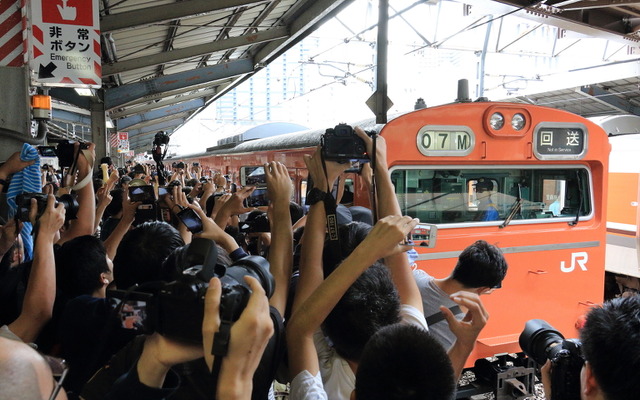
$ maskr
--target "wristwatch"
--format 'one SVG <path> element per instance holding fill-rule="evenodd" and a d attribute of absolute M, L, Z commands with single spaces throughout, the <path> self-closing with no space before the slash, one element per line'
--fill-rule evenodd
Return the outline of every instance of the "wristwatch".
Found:
<path fill-rule="evenodd" d="M 309 205 L 313 205 L 319 202 L 320 201 L 324 201 L 324 200 L 328 194 L 317 188 L 312 188 L 309 192 L 306 199 L 306 204 Z"/>

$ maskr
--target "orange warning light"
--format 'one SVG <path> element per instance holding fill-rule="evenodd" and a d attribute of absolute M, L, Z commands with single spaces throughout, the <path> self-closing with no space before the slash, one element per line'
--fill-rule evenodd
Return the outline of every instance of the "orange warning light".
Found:
<path fill-rule="evenodd" d="M 52 110 L 51 101 L 51 97 L 47 95 L 33 95 L 31 98 L 31 105 L 33 110 L 33 114 L 34 118 L 39 119 L 51 119 Z"/>

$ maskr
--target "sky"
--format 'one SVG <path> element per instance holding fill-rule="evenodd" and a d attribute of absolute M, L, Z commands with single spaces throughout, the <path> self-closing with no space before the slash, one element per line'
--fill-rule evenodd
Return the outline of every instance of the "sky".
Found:
<path fill-rule="evenodd" d="M 521 18 L 516 14 L 505 17 L 477 7 L 466 8 L 462 3 L 443 1 L 431 3 L 422 3 L 390 21 L 387 73 L 389 97 L 393 104 L 388 113 L 411 111 L 417 99 L 422 98 L 430 106 L 454 102 L 457 96 L 458 79 L 468 79 L 471 99 L 475 99 L 482 95 L 492 100 L 556 89 L 560 80 L 570 84 L 581 84 L 556 77 L 578 68 L 586 68 L 585 79 L 593 79 L 589 83 L 608 80 L 588 73 L 589 68 L 634 57 L 623 42 L 616 43 L 571 32 L 559 32 L 557 28 Z M 221 99 L 195 117 L 173 134 L 170 152 L 180 155 L 194 154 L 215 145 L 219 139 L 238 134 L 266 121 L 292 122 L 311 128 L 329 127 L 341 122 L 357 121 L 375 116 L 365 103 L 375 90 L 376 29 L 367 29 L 377 23 L 377 0 L 355 0 L 351 5 L 289 51 L 285 56 L 253 76 L 254 83 L 244 82 L 235 90 L 236 101 Z M 411 6 L 415 1 L 403 0 L 390 0 L 390 15 Z M 265 109 L 250 114 L 248 102 L 261 104 L 268 102 L 271 106 L 268 117 Z M 304 70 L 304 86 L 298 79 L 300 70 Z M 266 91 L 272 95 L 264 99 Z M 556 86 L 549 87 L 547 81 Z"/>

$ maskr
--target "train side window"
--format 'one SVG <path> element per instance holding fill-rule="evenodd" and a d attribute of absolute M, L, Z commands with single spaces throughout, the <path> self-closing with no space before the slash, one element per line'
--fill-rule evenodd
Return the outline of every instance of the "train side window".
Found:
<path fill-rule="evenodd" d="M 511 214 L 513 221 L 523 220 L 516 223 L 532 223 L 551 222 L 559 218 L 574 218 L 578 212 L 583 216 L 590 216 L 592 212 L 592 193 L 588 170 L 581 166 L 557 168 L 541 165 L 528 167 L 514 166 L 452 170 L 427 169 L 419 167 L 397 168 L 392 170 L 392 180 L 396 189 L 396 194 L 403 214 L 418 218 L 424 223 L 445 224 L 499 224 Z"/>

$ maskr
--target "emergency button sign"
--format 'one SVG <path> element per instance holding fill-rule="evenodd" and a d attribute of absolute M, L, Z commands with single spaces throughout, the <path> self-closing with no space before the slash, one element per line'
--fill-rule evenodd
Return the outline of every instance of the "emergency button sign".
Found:
<path fill-rule="evenodd" d="M 98 9 L 98 0 L 36 0 L 29 3 L 31 8 L 29 13 L 30 37 L 29 53 L 33 84 L 47 86 L 90 87 L 101 87 L 100 40 Z"/>

